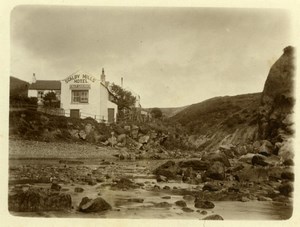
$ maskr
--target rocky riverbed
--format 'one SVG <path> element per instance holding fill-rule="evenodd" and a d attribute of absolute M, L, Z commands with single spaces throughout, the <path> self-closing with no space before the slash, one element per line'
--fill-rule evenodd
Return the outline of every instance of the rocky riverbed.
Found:
<path fill-rule="evenodd" d="M 13 215 L 23 216 L 68 217 L 134 218 L 209 219 L 221 220 L 232 219 L 288 219 L 292 214 L 293 171 L 291 163 L 279 164 L 276 156 L 249 155 L 239 159 L 233 159 L 218 155 L 207 157 L 186 159 L 142 160 L 120 160 L 117 155 L 120 151 L 118 149 L 85 144 L 49 143 L 18 140 L 10 140 L 9 183 L 9 209 Z"/>

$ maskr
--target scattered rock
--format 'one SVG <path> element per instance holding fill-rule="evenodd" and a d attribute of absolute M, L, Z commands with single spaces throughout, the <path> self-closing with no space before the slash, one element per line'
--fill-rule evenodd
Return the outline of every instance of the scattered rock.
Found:
<path fill-rule="evenodd" d="M 282 172 L 281 174 L 281 178 L 285 180 L 294 181 L 294 173 L 290 172 Z"/>
<path fill-rule="evenodd" d="M 194 210 L 190 208 L 186 207 L 184 207 L 181 209 L 185 212 L 194 212 Z"/>
<path fill-rule="evenodd" d="M 288 159 L 286 160 L 282 163 L 286 166 L 294 166 L 294 162 L 293 159 Z"/>
<path fill-rule="evenodd" d="M 293 193 L 293 184 L 291 183 L 285 183 L 281 184 L 278 188 L 278 189 L 280 193 L 281 194 L 287 196 L 289 196 L 292 191 Z"/>
<path fill-rule="evenodd" d="M 158 203 L 155 203 L 155 207 L 164 208 L 168 208 L 172 206 L 170 203 L 166 202 L 162 202 Z"/>
<path fill-rule="evenodd" d="M 103 198 L 99 197 L 95 199 L 89 199 L 88 197 L 84 197 L 80 203 L 79 206 L 79 211 L 86 213 L 97 212 L 105 211 L 107 210 L 111 210 L 112 208 L 110 204 L 106 202 Z"/>
<path fill-rule="evenodd" d="M 52 183 L 51 188 L 51 190 L 60 191 L 61 190 L 61 186 L 60 185 L 56 183 Z"/>
<path fill-rule="evenodd" d="M 195 203 L 195 207 L 198 208 L 207 209 L 211 209 L 215 207 L 215 206 L 212 202 L 205 200 L 201 200 L 197 198 L 196 197 Z"/>
<path fill-rule="evenodd" d="M 250 199 L 244 196 L 243 195 L 240 199 L 241 202 L 246 202 L 250 201 Z"/>
<path fill-rule="evenodd" d="M 144 202 L 144 199 L 140 198 L 131 198 L 127 200 L 129 201 L 128 202 L 142 203 Z"/>
<path fill-rule="evenodd" d="M 25 191 L 21 191 L 13 195 L 9 195 L 8 202 L 8 207 L 9 211 L 22 212 L 30 212 L 51 211 L 57 211 L 68 210 L 72 208 L 72 202 L 70 194 L 55 192 L 55 193 L 50 190 L 40 189 L 30 189 Z"/>
<path fill-rule="evenodd" d="M 84 189 L 79 187 L 75 187 L 74 190 L 75 192 L 80 193 L 84 191 Z"/>
<path fill-rule="evenodd" d="M 160 198 L 165 199 L 171 199 L 171 196 L 163 196 Z"/>
<path fill-rule="evenodd" d="M 200 214 L 205 215 L 207 215 L 207 211 L 204 210 L 200 212 Z"/>
<path fill-rule="evenodd" d="M 165 190 L 170 190 L 171 189 L 169 185 L 168 187 L 167 185 L 162 188 Z"/>
<path fill-rule="evenodd" d="M 208 160 L 210 163 L 215 162 L 219 162 L 223 163 L 224 166 L 228 167 L 232 166 L 231 165 L 227 157 L 224 153 L 220 153 L 220 151 L 218 151 L 214 153 L 210 153 L 204 156 L 203 158 L 204 160 Z"/>
<path fill-rule="evenodd" d="M 117 181 L 115 185 L 112 186 L 112 188 L 115 188 L 125 190 L 132 189 L 140 187 L 134 183 L 134 182 L 127 178 L 121 178 L 121 179 Z"/>
<path fill-rule="evenodd" d="M 182 207 L 187 207 L 187 205 L 185 201 L 181 200 L 178 201 L 177 202 L 176 200 L 175 205 Z"/>
<path fill-rule="evenodd" d="M 209 165 L 209 163 L 205 161 L 194 159 L 192 160 L 188 160 L 179 162 L 178 165 L 181 168 L 186 168 L 191 167 L 193 170 L 198 171 L 203 171 L 208 169 Z"/>
<path fill-rule="evenodd" d="M 167 177 L 159 175 L 156 177 L 157 182 L 167 182 L 168 181 Z"/>
<path fill-rule="evenodd" d="M 210 215 L 202 219 L 203 220 L 224 220 L 223 217 L 217 214 L 213 214 L 215 215 Z"/>
<path fill-rule="evenodd" d="M 268 164 L 269 163 L 265 162 L 263 157 L 262 156 L 254 155 L 252 158 L 252 162 L 251 160 L 252 165 L 263 166 L 267 166 Z"/>
<path fill-rule="evenodd" d="M 207 183 L 203 186 L 202 190 L 204 191 L 208 190 L 206 191 L 217 191 L 221 190 L 221 187 L 216 184 L 211 183 Z"/>
<path fill-rule="evenodd" d="M 217 161 L 213 163 L 205 173 L 205 176 L 211 178 L 211 179 L 220 180 L 224 180 L 225 176 L 225 169 L 224 164 L 218 161 Z"/>

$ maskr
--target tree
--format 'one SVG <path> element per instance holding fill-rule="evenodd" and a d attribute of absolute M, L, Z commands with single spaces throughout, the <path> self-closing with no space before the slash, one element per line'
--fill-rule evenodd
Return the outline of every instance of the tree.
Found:
<path fill-rule="evenodd" d="M 151 115 L 155 118 L 161 118 L 162 117 L 162 113 L 161 109 L 156 107 L 157 108 L 153 108 L 151 111 Z"/>
<path fill-rule="evenodd" d="M 113 83 L 110 88 L 110 90 L 115 97 L 115 101 L 118 106 L 118 110 L 121 111 L 125 108 L 131 108 L 135 106 L 136 101 L 136 97 L 132 95 L 133 94 L 129 91 Z"/>
<path fill-rule="evenodd" d="M 53 107 L 56 103 L 57 105 L 58 100 L 55 92 L 50 92 L 46 93 L 43 97 L 44 105 L 47 106 Z"/>

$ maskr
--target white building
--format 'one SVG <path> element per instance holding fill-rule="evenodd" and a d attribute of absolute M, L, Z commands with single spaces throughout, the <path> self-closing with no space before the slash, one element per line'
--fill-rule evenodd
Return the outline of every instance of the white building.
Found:
<path fill-rule="evenodd" d="M 57 80 L 36 80 L 35 74 L 33 74 L 33 76 L 31 84 L 29 85 L 28 92 L 28 97 L 36 97 L 38 100 L 38 105 L 43 105 L 43 97 L 46 93 L 51 92 L 57 93 L 56 94 L 56 96 L 58 100 L 60 100 L 61 88 L 61 81 Z"/>
<path fill-rule="evenodd" d="M 97 79 L 93 76 L 86 73 L 80 71 L 72 74 L 61 81 L 61 108 L 64 109 L 66 116 L 81 118 L 91 117 L 95 119 L 100 122 L 106 122 L 110 123 L 115 122 L 116 118 L 117 110 L 117 105 L 110 100 L 113 100 L 113 96 L 107 87 L 107 83 L 105 79 L 104 68 L 102 71 L 101 80 Z"/>
<path fill-rule="evenodd" d="M 77 118 L 85 118 L 90 117 L 97 120 L 99 122 L 111 123 L 116 121 L 117 109 L 117 105 L 111 101 L 114 99 L 113 94 L 109 91 L 108 87 L 108 83 L 105 79 L 104 69 L 103 68 L 101 78 L 100 80 L 90 74 L 80 71 L 75 72 L 59 82 L 60 86 L 59 95 L 60 93 L 60 108 L 64 111 L 64 115 L 67 116 Z M 40 93 L 31 91 L 27 94 L 34 95 L 38 95 Z M 37 97 L 39 96 L 32 96 Z"/>

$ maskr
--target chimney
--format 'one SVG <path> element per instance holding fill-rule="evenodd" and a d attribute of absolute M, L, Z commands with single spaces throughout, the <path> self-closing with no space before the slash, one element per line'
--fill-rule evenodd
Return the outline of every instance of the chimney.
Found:
<path fill-rule="evenodd" d="M 105 77 L 104 68 L 102 68 L 101 81 L 101 82 L 105 84 L 105 79 L 106 81 Z"/>
<path fill-rule="evenodd" d="M 123 77 L 121 77 L 121 87 L 123 87 Z"/>
<path fill-rule="evenodd" d="M 33 73 L 32 82 L 32 83 L 36 83 L 36 78 L 35 73 Z"/>

